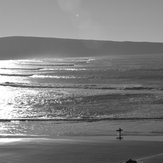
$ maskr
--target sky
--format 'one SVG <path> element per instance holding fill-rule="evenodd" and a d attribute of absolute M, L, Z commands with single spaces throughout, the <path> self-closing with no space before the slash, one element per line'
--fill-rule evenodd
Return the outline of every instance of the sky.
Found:
<path fill-rule="evenodd" d="M 163 42 L 163 0 L 0 0 L 0 37 L 17 36 L 25 36 L 48 37 L 62 38 L 85 39 L 102 40 L 125 41 L 140 41 L 159 42 Z"/>

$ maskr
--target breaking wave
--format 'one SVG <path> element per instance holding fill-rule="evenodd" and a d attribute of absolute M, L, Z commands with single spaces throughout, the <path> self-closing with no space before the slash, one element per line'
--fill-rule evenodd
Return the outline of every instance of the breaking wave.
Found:
<path fill-rule="evenodd" d="M 35 71 L 43 69 L 44 68 L 0 68 L 0 69 L 5 70 L 30 70 Z"/>
<path fill-rule="evenodd" d="M 39 66 L 48 67 L 54 67 L 52 66 L 57 67 L 62 67 L 63 66 L 64 67 L 69 66 L 67 67 L 72 66 L 76 66 L 73 64 L 31 64 L 25 63 L 20 65 L 33 66 L 37 66 L 41 67 Z"/>
<path fill-rule="evenodd" d="M 153 118 L 147 117 L 141 117 L 143 118 L 137 117 L 124 117 L 126 118 L 118 117 L 120 118 L 116 117 L 103 117 L 97 118 L 99 117 L 94 118 L 90 117 L 85 117 L 81 118 L 21 118 L 5 119 L 0 119 L 0 122 L 7 122 L 22 121 L 65 121 L 69 122 L 67 121 L 74 122 L 90 122 L 105 121 L 113 121 L 114 119 L 114 121 L 118 120 L 116 121 L 122 120 L 126 121 L 127 120 L 145 120 L 143 121 L 148 120 L 163 120 L 163 117 L 151 117 Z"/>
<path fill-rule="evenodd" d="M 0 74 L 0 76 L 11 76 L 24 77 L 29 77 L 33 75 L 34 74 Z"/>
<path fill-rule="evenodd" d="M 72 76 L 64 76 L 50 75 L 33 75 L 32 78 L 49 78 L 62 79 L 75 79 L 78 77 Z"/>
<path fill-rule="evenodd" d="M 114 86 L 95 84 L 91 85 L 87 84 L 68 84 L 64 85 L 60 84 L 38 84 L 22 83 L 6 82 L 2 83 L 0 83 L 0 86 L 6 86 L 15 87 L 32 88 L 66 88 L 87 89 L 98 89 L 115 90 L 163 90 L 163 88 L 159 87 L 160 88 L 151 87 L 137 86 L 118 86 L 114 87 Z"/>

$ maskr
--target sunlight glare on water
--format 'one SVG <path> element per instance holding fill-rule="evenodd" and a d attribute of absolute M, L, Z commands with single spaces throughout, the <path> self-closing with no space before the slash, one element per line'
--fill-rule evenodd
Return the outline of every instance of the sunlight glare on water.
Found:
<path fill-rule="evenodd" d="M 133 117 L 138 118 L 142 117 L 146 118 L 151 117 L 162 117 L 162 101 L 163 97 L 161 89 L 162 89 L 162 66 L 154 68 L 154 66 L 151 67 L 151 62 L 156 65 L 162 60 L 162 55 L 154 60 L 149 58 L 147 63 L 147 57 L 143 56 L 141 60 L 137 56 L 132 57 L 125 57 L 91 58 L 77 58 L 57 60 L 55 59 L 44 59 L 39 61 L 35 60 L 14 61 L 2 62 L 1 69 L 5 75 L 1 75 L 0 80 L 0 119 L 21 118 L 36 118 L 71 119 L 85 119 L 94 118 L 94 119 L 115 117 L 116 118 L 129 118 Z M 9 71 L 12 74 L 18 76 L 10 76 Z M 4 65 L 6 69 L 3 69 Z M 30 76 L 24 76 L 30 74 Z"/>
<path fill-rule="evenodd" d="M 28 97 L 25 98 L 26 95 L 24 94 L 28 94 L 28 96 L 30 96 L 30 94 L 34 96 L 37 95 L 37 91 L 31 90 L 22 90 L 14 88 L 8 87 L 1 87 L 0 85 L 0 119 L 8 119 L 17 118 L 21 116 L 25 116 L 26 112 L 27 107 L 28 108 L 27 102 L 30 97 Z M 31 99 L 30 99 L 31 101 L 33 100 Z M 26 106 L 26 109 L 25 108 Z"/>
<path fill-rule="evenodd" d="M 90 58 L 52 59 L 12 61 L 1 61 L 0 68 L 0 117 L 1 121 L 0 126 L 0 134 L 18 134 L 27 132 L 31 134 L 40 134 L 40 130 L 44 136 L 44 134 L 52 131 L 52 135 L 58 135 L 64 127 L 66 134 L 73 131 L 70 122 L 83 121 L 86 125 L 91 119 L 91 122 L 96 121 L 113 120 L 125 119 L 123 120 L 136 119 L 143 119 L 147 120 L 150 118 L 162 120 L 163 114 L 162 106 L 163 102 L 163 86 L 162 82 L 163 74 L 163 59 L 162 55 L 152 55 L 150 56 L 110 56 L 105 58 L 101 57 Z M 159 128 L 159 134 L 162 129 L 161 123 L 157 123 L 154 127 Z M 54 129 L 57 125 L 61 122 L 61 126 L 57 128 L 58 132 Z M 17 121 L 23 118 L 23 122 L 15 122 L 13 119 Z M 6 119 L 12 119 L 12 122 L 4 121 Z M 76 127 L 79 134 L 81 130 Z M 42 121 L 49 121 L 44 124 Z M 65 124 L 69 126 L 69 128 L 65 127 Z M 30 118 L 31 122 L 27 122 Z M 33 122 L 37 120 L 37 124 Z M 131 131 L 133 127 L 129 127 Z M 61 121 L 64 121 L 63 126 Z M 49 130 L 46 129 L 50 126 Z M 85 126 L 83 128 L 85 131 Z"/>
<path fill-rule="evenodd" d="M 6 61 L 7 60 L 3 61 L 0 61 L 0 68 L 4 68 L 15 67 L 15 64 L 18 62 L 13 60 Z"/>

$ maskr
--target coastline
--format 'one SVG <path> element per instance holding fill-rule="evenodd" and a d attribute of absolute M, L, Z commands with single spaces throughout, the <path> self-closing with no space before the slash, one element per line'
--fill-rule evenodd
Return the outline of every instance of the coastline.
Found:
<path fill-rule="evenodd" d="M 0 122 L 0 135 L 25 135 L 29 136 L 31 135 L 49 137 L 74 136 L 113 136 L 117 135 L 116 129 L 117 131 L 118 127 L 123 129 L 122 136 L 144 136 L 142 135 L 149 136 L 162 136 L 163 134 L 163 126 L 162 124 L 163 120 L 161 119 L 150 120 L 146 119 L 147 120 L 112 120 L 93 122 L 79 122 L 71 121 L 67 122 L 63 121 L 26 121 L 22 122 L 20 121 L 4 122 Z"/>
<path fill-rule="evenodd" d="M 34 162 L 45 163 L 43 162 L 52 163 L 60 163 L 58 162 L 67 163 L 76 163 L 80 162 L 85 163 L 91 162 L 100 163 L 121 163 L 126 161 L 130 158 L 139 162 L 146 163 L 152 163 L 153 160 L 158 163 L 160 163 L 163 159 L 163 136 L 124 136 L 124 139 L 120 140 L 116 139 L 116 136 L 79 136 L 49 137 L 22 137 L 21 135 L 17 136 L 7 136 L 7 135 L 0 138 L 0 157 L 2 162 L 8 162 L 17 163 L 22 162 L 20 163 Z"/>
<path fill-rule="evenodd" d="M 162 150 L 163 152 L 163 137 L 162 130 L 163 132 L 162 120 L 120 120 L 110 121 L 88 122 L 76 122 L 52 121 L 48 122 L 34 121 L 30 122 L 26 121 L 22 122 L 21 121 L 5 122 L 0 123 L 1 130 L 0 131 L 0 158 L 2 163 L 6 163 L 10 162 L 15 163 L 27 163 L 32 162 L 45 163 L 43 162 L 52 163 L 119 163 L 123 163 L 130 159 L 137 160 L 138 163 L 162 163 L 163 159 Z M 123 130 L 122 135 L 123 139 L 119 140 L 116 131 L 120 126 Z"/>

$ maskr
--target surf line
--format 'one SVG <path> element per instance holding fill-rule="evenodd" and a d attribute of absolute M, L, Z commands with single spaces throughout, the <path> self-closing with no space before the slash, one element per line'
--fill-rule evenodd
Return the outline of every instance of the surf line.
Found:
<path fill-rule="evenodd" d="M 70 119 L 66 118 L 55 118 L 57 119 L 53 118 L 15 118 L 11 119 L 13 118 L 9 119 L 0 119 L 0 122 L 5 122 L 20 121 L 78 121 L 76 122 L 80 121 L 82 122 L 84 121 L 91 122 L 106 121 L 116 121 L 123 120 L 127 121 L 134 120 L 144 120 L 142 121 L 149 120 L 161 120 L 162 122 L 163 118 L 155 117 L 157 118 L 90 118 L 85 117 L 83 118 L 68 118 Z"/>

